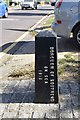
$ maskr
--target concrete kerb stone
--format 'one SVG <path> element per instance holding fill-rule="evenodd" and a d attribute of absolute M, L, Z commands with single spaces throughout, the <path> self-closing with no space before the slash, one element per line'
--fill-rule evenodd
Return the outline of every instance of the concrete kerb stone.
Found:
<path fill-rule="evenodd" d="M 19 109 L 19 103 L 15 103 L 15 104 L 10 103 L 4 113 L 2 118 L 17 118 L 17 114 Z"/>

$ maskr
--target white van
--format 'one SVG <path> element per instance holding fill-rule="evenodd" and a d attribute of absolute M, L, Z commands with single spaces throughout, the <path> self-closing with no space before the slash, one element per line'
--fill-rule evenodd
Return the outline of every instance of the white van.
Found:
<path fill-rule="evenodd" d="M 21 8 L 23 11 L 24 8 L 28 8 L 37 9 L 37 0 L 25 0 L 21 1 Z"/>

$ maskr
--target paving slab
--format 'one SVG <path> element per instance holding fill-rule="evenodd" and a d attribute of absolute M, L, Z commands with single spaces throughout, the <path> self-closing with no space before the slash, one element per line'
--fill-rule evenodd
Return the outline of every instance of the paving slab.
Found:
<path fill-rule="evenodd" d="M 73 118 L 72 103 L 71 102 L 70 96 L 67 100 L 65 98 L 65 101 L 61 103 L 60 104 L 60 118 Z M 67 97 L 68 97 L 68 96 L 67 95 Z"/>
<path fill-rule="evenodd" d="M 2 118 L 2 116 L 8 104 L 6 104 L 0 103 L 0 118 Z"/>
<path fill-rule="evenodd" d="M 59 110 L 59 104 L 49 104 L 47 107 L 46 113 L 45 114 L 45 118 L 59 118 L 60 117 Z"/>
<path fill-rule="evenodd" d="M 32 104 L 25 103 L 21 103 L 20 105 L 19 116 L 17 117 L 22 118 L 31 118 L 32 116 L 32 114 L 34 110 L 34 105 Z"/>
<path fill-rule="evenodd" d="M 19 108 L 19 103 L 15 104 L 17 103 L 13 104 L 15 103 L 12 104 L 11 102 L 8 106 L 8 107 L 5 111 L 3 115 L 3 118 L 17 118 L 17 116 Z"/>
<path fill-rule="evenodd" d="M 73 82 L 72 82 L 69 84 L 71 89 L 71 94 L 74 95 L 74 96 L 79 94 L 79 90 L 78 81 L 77 83 L 74 79 Z"/>
<path fill-rule="evenodd" d="M 7 80 L 5 85 L 4 82 L 0 81 L 0 86 L 1 84 L 5 86 L 1 88 L 6 92 L 4 94 L 2 91 L 2 100 L 0 104 L 0 117 L 3 118 L 79 118 L 79 114 L 80 110 L 79 107 L 80 103 L 78 99 L 78 95 L 72 94 L 72 92 L 70 92 L 73 87 L 71 88 L 68 87 L 68 83 L 64 82 L 64 84 L 61 82 L 59 82 L 60 90 L 59 100 L 59 104 L 58 105 L 54 104 L 40 104 L 34 103 L 35 95 L 35 82 L 34 80 L 30 80 L 14 81 L 15 80 L 9 82 L 8 84 Z M 13 87 L 9 89 L 8 89 L 10 85 Z M 73 86 L 75 85 L 73 84 L 72 84 Z M 77 89 L 74 90 L 77 91 Z M 66 91 L 66 92 L 63 91 L 67 90 Z M 13 93 L 12 91 L 13 88 Z M 8 88 L 6 88 L 7 86 Z"/>
<path fill-rule="evenodd" d="M 3 81 L 2 79 L 0 82 L 0 92 L 1 94 L 4 90 L 5 87 L 6 89 L 6 87 L 9 82 L 8 80 Z"/>
<path fill-rule="evenodd" d="M 13 80 L 15 81 L 9 81 L 7 85 L 6 83 L 6 87 L 4 89 L 3 93 L 13 93 L 14 92 L 13 89 L 14 89 L 16 85 L 18 85 L 20 81 Z"/>
<path fill-rule="evenodd" d="M 25 95 L 22 101 L 24 103 L 33 103 L 35 99 L 35 91 L 27 91 L 25 94 Z"/>
<path fill-rule="evenodd" d="M 68 83 L 63 81 L 59 81 L 60 94 L 65 95 L 66 95 L 70 94 L 70 91 Z"/>
<path fill-rule="evenodd" d="M 17 84 L 14 88 L 14 92 L 17 93 L 25 93 L 29 88 L 30 80 L 22 80 L 17 82 L 19 82 L 19 84 Z"/>

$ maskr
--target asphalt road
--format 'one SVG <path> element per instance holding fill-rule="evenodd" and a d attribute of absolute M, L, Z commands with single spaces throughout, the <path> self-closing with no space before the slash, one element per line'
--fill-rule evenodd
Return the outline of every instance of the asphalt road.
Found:
<path fill-rule="evenodd" d="M 47 15 L 47 13 L 53 9 L 50 5 L 45 5 L 41 6 L 38 6 L 38 9 L 36 10 L 26 9 L 28 10 L 15 9 L 11 11 L 10 9 L 8 18 L 0 19 L 0 46 L 1 46 L 7 43 L 12 42 L 13 42 L 17 39 L 25 32 L 29 30 L 29 28 L 36 24 L 40 19 L 46 15 Z"/>

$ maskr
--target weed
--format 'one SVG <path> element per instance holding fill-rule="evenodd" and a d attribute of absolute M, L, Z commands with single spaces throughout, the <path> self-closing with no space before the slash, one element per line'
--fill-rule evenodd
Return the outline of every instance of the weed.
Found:
<path fill-rule="evenodd" d="M 59 59 L 58 62 L 59 65 L 62 65 L 66 63 L 66 59 L 62 58 L 63 59 Z"/>
<path fill-rule="evenodd" d="M 29 32 L 32 36 L 36 36 L 37 35 L 37 31 L 33 30 L 29 31 Z"/>
<path fill-rule="evenodd" d="M 67 54 L 66 55 L 65 53 L 64 58 L 58 60 L 58 74 L 61 80 L 62 79 L 71 79 L 71 77 L 77 79 L 78 77 L 78 62 L 76 62 L 77 57 L 75 57 L 77 56 L 69 53 Z"/>
<path fill-rule="evenodd" d="M 10 73 L 8 77 L 14 78 L 23 77 L 30 78 L 34 78 L 34 74 L 35 72 L 33 67 L 32 64 L 31 65 L 27 65 L 22 67 L 19 67 L 15 69 Z"/>
<path fill-rule="evenodd" d="M 47 25 L 48 26 L 52 24 L 53 21 L 54 23 L 54 17 L 52 16 L 46 20 L 44 25 Z"/>
<path fill-rule="evenodd" d="M 64 57 L 67 58 L 71 58 L 71 54 L 69 53 L 67 54 L 65 54 Z"/>

